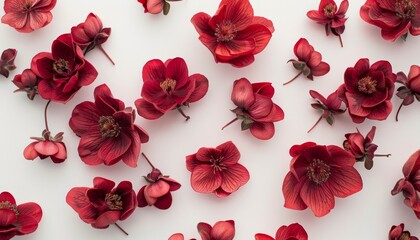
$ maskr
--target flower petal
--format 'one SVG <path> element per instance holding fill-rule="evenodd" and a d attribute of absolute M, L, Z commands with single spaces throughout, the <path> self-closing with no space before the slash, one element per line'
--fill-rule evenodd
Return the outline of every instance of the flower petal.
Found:
<path fill-rule="evenodd" d="M 248 79 L 244 78 L 235 81 L 233 85 L 233 90 L 231 95 L 231 99 L 234 104 L 239 107 L 247 109 L 254 103 L 255 99 L 252 86 Z"/>
<path fill-rule="evenodd" d="M 34 145 L 34 149 L 40 154 L 42 155 L 49 156 L 55 155 L 58 151 L 59 150 L 57 146 L 56 147 L 56 143 L 48 141 L 43 141 L 39 142 Z"/>
<path fill-rule="evenodd" d="M 329 213 L 332 208 L 333 210 L 335 203 L 334 196 L 331 192 L 329 188 L 324 184 L 317 184 L 307 179 L 302 185 L 301 192 L 300 190 L 300 195 L 303 201 L 313 212 L 317 217 L 321 217 Z"/>
<path fill-rule="evenodd" d="M 239 161 L 240 157 L 240 153 L 236 146 L 234 145 L 232 141 L 228 141 L 216 147 L 216 149 L 220 150 L 220 157 L 223 157 L 223 159 L 222 163 L 226 165 L 231 165 L 235 164 Z"/>
<path fill-rule="evenodd" d="M 92 223 L 92 227 L 101 229 L 106 228 L 111 224 L 113 224 L 117 222 L 119 220 L 121 213 L 120 211 L 107 211 L 103 213 L 96 219 L 96 221 Z"/>
<path fill-rule="evenodd" d="M 257 54 L 264 50 L 267 45 L 272 37 L 272 33 L 266 26 L 258 24 L 256 24 L 248 27 L 242 31 L 237 33 L 237 35 L 235 39 L 244 39 L 242 40 L 250 39 L 254 39 L 255 43 L 255 48 L 253 52 L 253 54 Z"/>
<path fill-rule="evenodd" d="M 195 86 L 194 90 L 186 101 L 188 103 L 196 102 L 197 101 L 204 97 L 208 90 L 209 83 L 207 78 L 204 75 L 200 74 L 194 74 L 190 76 L 189 77 L 189 81 L 195 82 Z"/>
<path fill-rule="evenodd" d="M 32 202 L 26 202 L 28 203 L 24 203 L 17 206 L 17 211 L 22 215 L 27 215 L 33 218 L 39 223 L 41 220 L 43 214 L 42 211 L 41 207 L 36 203 Z"/>
<path fill-rule="evenodd" d="M 248 170 L 243 166 L 240 164 L 236 164 L 232 166 L 230 166 L 222 171 L 222 179 L 221 188 L 225 191 L 229 193 L 235 192 L 236 191 L 242 186 L 246 184 L 250 178 Z"/>
<path fill-rule="evenodd" d="M 216 222 L 212 229 L 210 235 L 211 235 L 211 239 L 226 240 L 231 240 L 234 238 L 235 234 L 235 229 L 234 222 L 233 220 L 230 220 L 226 221 L 220 221 Z"/>
<path fill-rule="evenodd" d="M 283 226 L 278 229 L 276 233 L 276 239 L 290 239 L 307 240 L 308 238 L 308 236 L 305 230 L 301 225 L 297 223 L 293 223 L 288 226 Z"/>
<path fill-rule="evenodd" d="M 274 124 L 271 122 L 254 122 L 249 129 L 250 129 L 251 134 L 255 137 L 262 140 L 266 140 L 270 139 L 274 136 L 275 130 Z"/>
<path fill-rule="evenodd" d="M 191 185 L 194 190 L 194 191 L 204 193 L 211 193 L 215 191 L 222 183 L 222 176 L 219 172 L 215 171 L 214 173 L 212 165 L 200 164 L 195 167 L 192 172 L 191 177 Z"/>
<path fill-rule="evenodd" d="M 208 224 L 203 222 L 199 222 L 197 226 L 197 229 L 202 239 L 203 240 L 210 240 L 212 239 L 210 233 L 212 229 L 212 227 Z"/>
<path fill-rule="evenodd" d="M 363 186 L 362 180 L 360 175 L 357 170 L 353 167 L 343 167 L 339 168 L 333 167 L 335 168 L 331 168 L 331 174 L 325 184 L 330 189 L 332 194 L 337 197 L 344 198 L 349 196 L 361 190 Z"/>
<path fill-rule="evenodd" d="M 137 113 L 142 117 L 149 120 L 154 120 L 159 118 L 165 114 L 159 110 L 156 108 L 155 108 L 153 104 L 149 102 L 142 98 L 135 100 L 135 104 L 137 111 Z"/>
<path fill-rule="evenodd" d="M 168 192 L 168 193 L 158 198 L 154 205 L 156 208 L 164 210 L 170 208 L 170 207 L 172 203 L 172 196 L 170 192 Z"/>
<path fill-rule="evenodd" d="M 284 202 L 284 207 L 297 210 L 303 210 L 307 208 L 307 205 L 305 204 L 300 196 L 300 191 L 302 184 L 302 183 L 298 181 L 292 173 L 293 172 L 288 172 L 283 182 L 282 191 L 284 196 L 285 204 Z"/>
<path fill-rule="evenodd" d="M 105 165 L 112 165 L 119 161 L 121 156 L 128 151 L 132 142 L 132 141 L 129 136 L 122 132 L 120 132 L 120 133 L 117 138 L 118 139 L 106 139 L 103 143 L 98 152 L 98 157 L 103 160 Z"/>

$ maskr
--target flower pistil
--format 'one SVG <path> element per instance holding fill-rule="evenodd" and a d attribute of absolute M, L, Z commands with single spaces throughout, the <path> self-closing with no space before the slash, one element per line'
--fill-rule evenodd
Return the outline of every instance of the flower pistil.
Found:
<path fill-rule="evenodd" d="M 396 15 L 401 18 L 404 19 L 410 19 L 414 17 L 416 15 L 417 3 L 416 3 L 411 0 L 400 0 L 395 3 L 395 7 Z"/>
<path fill-rule="evenodd" d="M 236 35 L 236 31 L 237 32 L 235 24 L 234 24 L 229 20 L 225 20 L 227 21 L 223 21 L 221 24 L 217 24 L 216 27 L 214 35 L 216 36 L 217 40 L 217 42 L 228 42 L 234 39 Z"/>
<path fill-rule="evenodd" d="M 112 116 L 101 116 L 99 120 L 100 130 L 101 135 L 105 138 L 106 137 L 110 138 L 113 137 L 118 137 L 118 136 L 120 132 L 121 128 L 119 125 Z"/>
<path fill-rule="evenodd" d="M 311 181 L 316 183 L 317 184 L 321 184 L 327 181 L 331 173 L 331 171 L 330 167 L 321 160 L 319 159 L 314 159 L 312 163 L 307 167 L 307 174 L 309 178 Z"/>

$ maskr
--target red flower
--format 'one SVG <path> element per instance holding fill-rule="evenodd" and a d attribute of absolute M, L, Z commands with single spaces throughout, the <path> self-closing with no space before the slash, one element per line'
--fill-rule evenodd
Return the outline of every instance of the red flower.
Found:
<path fill-rule="evenodd" d="M 311 90 L 309 92 L 311 96 L 312 97 L 318 102 L 316 103 L 312 103 L 311 106 L 315 109 L 321 110 L 322 114 L 314 125 L 308 130 L 308 134 L 323 118 L 329 123 L 327 124 L 333 125 L 334 121 L 334 117 L 335 115 L 344 113 L 347 109 L 341 109 L 341 106 L 342 102 L 338 97 L 338 96 L 337 92 L 334 92 L 327 97 L 327 99 L 317 92 L 318 91 Z"/>
<path fill-rule="evenodd" d="M 370 66 L 369 59 L 363 58 L 356 63 L 354 67 L 347 68 L 344 75 L 344 84 L 341 85 L 338 90 L 339 97 L 344 101 L 349 110 L 349 113 L 354 123 L 362 123 L 366 118 L 374 120 L 385 120 L 391 112 L 392 106 L 391 99 L 393 95 L 396 76 L 392 71 L 392 65 L 387 61 L 379 61 Z"/>
<path fill-rule="evenodd" d="M 290 171 L 286 176 L 283 183 L 283 193 L 285 200 L 284 207 L 299 210 L 303 210 L 309 207 L 317 217 L 323 216 L 330 212 L 334 207 L 335 203 L 334 196 L 342 198 L 347 197 L 361 190 L 362 188 L 362 180 L 358 172 L 353 166 L 355 162 L 355 157 L 343 149 L 333 145 L 322 146 L 312 142 L 307 142 L 301 145 L 295 145 L 291 147 L 290 152 L 292 159 L 290 165 Z"/>
<path fill-rule="evenodd" d="M 1 55 L 0 62 L 0 75 L 2 75 L 7 78 L 8 78 L 9 74 L 9 71 L 16 69 L 14 62 L 15 59 L 17 54 L 17 51 L 18 50 L 9 48 L 9 49 L 4 50 Z"/>
<path fill-rule="evenodd" d="M 401 192 L 405 198 L 404 203 L 413 210 L 419 220 L 420 218 L 420 159 L 420 149 L 413 153 L 404 165 L 402 170 L 405 178 L 400 179 L 396 184 L 394 188 L 391 193 L 395 195 Z"/>
<path fill-rule="evenodd" d="M 213 227 L 207 223 L 201 222 L 197 225 L 197 228 L 202 240 L 231 240 L 234 238 L 235 234 L 235 224 L 233 220 L 229 220 L 225 221 L 219 221 L 214 224 Z"/>
<path fill-rule="evenodd" d="M 212 53 L 216 62 L 229 63 L 236 67 L 244 67 L 250 65 L 254 60 L 254 55 L 260 53 L 266 46 L 270 40 L 274 30 L 273 23 L 269 20 L 263 17 L 258 17 L 254 16 L 253 9 L 249 0 L 222 0 L 216 13 L 213 17 L 203 12 L 198 13 L 193 16 L 191 21 L 200 36 L 199 39 Z"/>
<path fill-rule="evenodd" d="M 191 172 L 191 186 L 196 192 L 205 193 L 213 193 L 219 197 L 225 197 L 236 191 L 242 186 L 247 183 L 250 177 L 247 169 L 242 165 L 238 163 L 240 157 L 240 153 L 235 145 L 230 140 L 214 148 L 209 148 L 203 147 L 199 149 L 197 153 L 186 156 L 186 162 L 187 170 Z"/>
<path fill-rule="evenodd" d="M 176 233 L 172 235 L 171 235 L 168 240 L 184 240 L 184 235 L 180 233 Z M 197 240 L 195 239 L 189 239 L 192 240 Z"/>
<path fill-rule="evenodd" d="M 286 226 L 284 225 L 279 228 L 276 233 L 275 238 L 275 239 L 265 234 L 259 233 L 255 235 L 255 240 L 304 240 L 308 240 L 308 236 L 305 230 L 300 224 L 296 223 Z"/>
<path fill-rule="evenodd" d="M 65 161 L 67 157 L 67 152 L 65 144 L 62 141 L 64 132 L 60 132 L 53 137 L 52 137 L 50 132 L 48 130 L 44 130 L 41 138 L 35 137 L 31 137 L 36 141 L 29 144 L 24 150 L 24 155 L 25 159 L 29 160 L 33 160 L 38 157 L 41 159 L 45 159 L 49 156 L 54 163 L 60 163 Z"/>
<path fill-rule="evenodd" d="M 294 53 L 299 60 L 291 59 L 287 62 L 292 62 L 295 69 L 300 72 L 293 78 L 287 82 L 282 85 L 288 84 L 293 81 L 302 74 L 308 78 L 308 79 L 313 80 L 313 76 L 322 76 L 328 73 L 330 69 L 329 64 L 321 61 L 322 57 L 320 53 L 314 50 L 313 46 L 309 44 L 309 42 L 304 38 L 300 38 L 297 42 L 294 47 Z"/>
<path fill-rule="evenodd" d="M 38 204 L 33 202 L 29 202 L 17 205 L 13 196 L 8 192 L 2 192 L 0 195 L 0 240 L 8 240 L 12 238 L 17 235 L 24 235 L 29 234 L 33 232 L 37 229 L 38 225 L 41 220 L 42 216 L 42 209 Z"/>
<path fill-rule="evenodd" d="M 95 102 L 86 101 L 79 104 L 74 108 L 69 124 L 71 128 L 77 136 L 81 137 L 78 148 L 79 155 L 84 162 L 89 165 L 99 165 L 97 164 L 113 165 L 121 160 L 130 167 L 136 167 L 141 147 L 141 143 L 147 142 L 149 138 L 148 134 L 141 128 L 134 123 L 135 117 L 134 109 L 127 107 L 127 109 L 122 101 L 115 99 L 107 86 L 104 84 L 97 87 L 94 92 Z"/>
<path fill-rule="evenodd" d="M 404 231 L 404 225 L 402 222 L 401 224 L 397 226 L 393 225 L 390 230 L 389 233 L 389 240 L 418 240 L 418 238 L 414 236 L 411 236 L 410 232 L 408 231 Z"/>
<path fill-rule="evenodd" d="M 319 6 L 318 10 L 312 10 L 307 12 L 307 16 L 312 20 L 318 22 L 316 23 L 325 25 L 326 35 L 328 36 L 331 32 L 335 35 L 339 37 L 340 43 L 343 48 L 341 36 L 345 29 L 345 23 L 347 19 L 345 15 L 348 9 L 349 4 L 347 0 L 343 0 L 340 5 L 339 9 L 337 9 L 337 6 L 334 0 L 321 0 Z"/>
<path fill-rule="evenodd" d="M 4 0 L 4 10 L 6 14 L 1 19 L 2 23 L 7 24 L 14 28 L 19 32 L 28 33 L 45 26 L 50 23 L 53 17 L 51 10 L 56 6 L 56 0 L 31 0 L 27 1 L 17 0 Z"/>
<path fill-rule="evenodd" d="M 394 41 L 399 37 L 406 38 L 409 32 L 413 35 L 420 35 L 420 8 L 418 8 L 418 0 L 367 0 L 364 5 L 360 9 L 360 15 L 362 19 L 368 23 L 381 28 L 381 35 L 385 40 Z"/>
<path fill-rule="evenodd" d="M 87 61 L 84 58 L 82 50 L 76 45 L 74 43 L 70 34 L 64 34 L 55 39 L 52 45 L 52 53 L 43 52 L 39 53 L 32 58 L 31 68 L 35 74 L 41 78 L 41 79 L 38 85 L 38 92 L 42 98 L 56 102 L 67 103 L 81 87 L 89 85 L 95 80 L 98 74 L 95 68 Z"/>
<path fill-rule="evenodd" d="M 281 121 L 284 117 L 284 112 L 277 104 L 273 103 L 272 98 L 274 94 L 274 89 L 270 83 L 266 82 L 255 83 L 251 84 L 247 78 L 242 78 L 235 81 L 233 85 L 233 90 L 230 98 L 237 107 L 232 112 L 236 114 L 236 118 L 224 126 L 221 130 L 235 121 L 242 120 L 241 127 L 242 130 L 249 129 L 253 136 L 262 140 L 267 140 L 273 137 L 275 130 L 273 122 Z"/>
<path fill-rule="evenodd" d="M 166 15 L 168 14 L 170 9 L 170 5 L 169 2 L 178 1 L 182 1 L 180 0 L 138 0 L 138 2 L 142 4 L 144 8 L 144 12 L 146 13 L 157 14 L 161 13 L 163 10 L 163 14 Z"/>
<path fill-rule="evenodd" d="M 402 84 L 405 86 L 400 86 L 397 90 L 397 94 L 396 94 L 399 98 L 403 99 L 403 101 L 398 109 L 396 117 L 396 121 L 398 121 L 398 114 L 400 110 L 403 105 L 405 106 L 409 105 L 413 103 L 415 97 L 419 102 L 420 100 L 420 67 L 416 65 L 412 65 L 409 72 L 408 77 L 402 72 L 397 73 L 396 83 L 397 82 Z"/>
<path fill-rule="evenodd" d="M 21 73 L 23 74 L 17 74 L 12 81 L 12 82 L 19 88 L 13 92 L 25 92 L 27 93 L 27 97 L 31 100 L 35 99 L 34 98 L 38 93 L 37 87 L 39 82 L 39 78 L 34 73 L 31 69 L 26 69 Z"/>
<path fill-rule="evenodd" d="M 126 219 L 133 213 L 137 206 L 136 195 L 132 187 L 132 183 L 128 181 L 122 181 L 114 188 L 115 184 L 113 181 L 99 177 L 95 177 L 93 180 L 93 188 L 85 187 L 73 187 L 68 193 L 66 197 L 66 201 L 78 214 L 81 219 L 95 228 L 99 228 L 101 229 L 106 228 L 111 224 L 116 224 L 117 221 L 121 221 Z"/>
<path fill-rule="evenodd" d="M 136 100 L 135 104 L 139 115 L 147 119 L 153 120 L 163 116 L 163 114 L 171 110 L 176 109 L 188 120 L 190 118 L 184 114 L 181 108 L 183 106 L 189 106 L 189 103 L 195 102 L 204 97 L 208 89 L 208 82 L 207 78 L 200 74 L 194 74 L 188 77 L 188 69 L 184 59 L 178 57 L 176 58 L 167 60 L 165 63 L 158 59 L 148 61 L 143 68 L 142 74 L 143 76 L 143 86 L 141 92 L 142 98 Z"/>

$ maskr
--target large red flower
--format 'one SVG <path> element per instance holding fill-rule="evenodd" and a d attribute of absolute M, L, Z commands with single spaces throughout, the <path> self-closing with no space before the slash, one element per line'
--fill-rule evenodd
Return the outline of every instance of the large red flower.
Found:
<path fill-rule="evenodd" d="M 247 183 L 250 177 L 247 169 L 242 165 L 238 163 L 240 157 L 240 153 L 235 145 L 230 141 L 222 144 L 214 148 L 201 147 L 197 153 L 186 156 L 186 164 L 187 170 L 191 172 L 191 186 L 196 192 L 205 193 L 213 193 L 220 197 L 225 197 L 236 191 L 242 186 Z"/>
<path fill-rule="evenodd" d="M 293 223 L 288 226 L 282 225 L 277 231 L 275 237 L 275 239 L 265 234 L 259 233 L 255 235 L 255 240 L 308 240 L 308 236 L 305 230 L 301 225 L 297 223 Z"/>
<path fill-rule="evenodd" d="M 212 227 L 209 223 L 200 222 L 197 226 L 197 228 L 202 240 L 231 240 L 234 238 L 235 234 L 235 224 L 233 220 L 228 220 L 224 221 L 220 221 L 216 222 Z"/>
<path fill-rule="evenodd" d="M 82 50 L 74 43 L 70 34 L 63 34 L 53 41 L 51 53 L 45 52 L 39 53 L 33 57 L 31 64 L 31 68 L 36 75 L 41 79 L 38 85 L 38 90 L 39 94 L 42 98 L 56 102 L 64 103 L 70 100 L 79 89 L 92 83 L 97 77 L 98 73 L 91 63 L 85 60 Z"/>
<path fill-rule="evenodd" d="M 130 167 L 136 167 L 142 143 L 148 142 L 149 137 L 145 130 L 134 124 L 135 116 L 134 110 L 129 107 L 126 108 L 123 102 L 113 97 L 109 88 L 104 84 L 97 87 L 94 92 L 95 102 L 86 101 L 79 104 L 74 108 L 69 123 L 70 126 L 77 136 L 81 137 L 78 148 L 79 155 L 84 162 L 89 165 L 97 165 L 99 164 L 112 165 L 121 160 Z"/>
<path fill-rule="evenodd" d="M 366 118 L 374 120 L 385 120 L 392 111 L 392 106 L 391 99 L 393 95 L 396 76 L 392 71 L 392 65 L 387 61 L 380 61 L 376 62 L 370 66 L 369 59 L 362 58 L 352 67 L 347 68 L 344 75 L 344 83 L 339 87 L 338 92 L 339 96 L 344 102 L 348 108 L 350 115 L 354 123 L 362 123 Z"/>
<path fill-rule="evenodd" d="M 128 181 L 122 181 L 114 188 L 115 184 L 113 181 L 99 177 L 95 177 L 93 180 L 93 188 L 85 187 L 73 187 L 68 193 L 66 197 L 66 201 L 78 214 L 81 219 L 95 228 L 101 228 L 99 229 L 107 228 L 110 224 L 114 224 L 118 221 L 121 221 L 126 219 L 133 213 L 137 206 L 136 195 L 132 187 L 132 183 Z"/>
<path fill-rule="evenodd" d="M 273 23 L 269 20 L 263 17 L 258 17 L 254 16 L 253 9 L 249 0 L 222 0 L 216 13 L 213 17 L 203 12 L 197 13 L 190 19 L 200 36 L 199 39 L 212 53 L 216 62 L 229 63 L 236 67 L 246 67 L 254 61 L 254 55 L 260 53 L 266 46 L 270 40 L 274 30 Z"/>
<path fill-rule="evenodd" d="M 324 146 L 311 142 L 307 142 L 301 145 L 295 145 L 291 147 L 290 152 L 292 159 L 290 165 L 290 171 L 286 176 L 283 183 L 283 193 L 285 200 L 284 207 L 299 210 L 303 210 L 309 207 L 318 218 L 327 214 L 334 208 L 335 202 L 334 197 L 338 197 L 342 198 L 347 197 L 361 190 L 362 188 L 362 180 L 358 172 L 354 167 L 355 160 L 354 156 L 343 149 L 337 146 L 332 145 Z"/>
<path fill-rule="evenodd" d="M 42 216 L 42 211 L 41 207 L 37 204 L 33 202 L 29 202 L 17 205 L 15 200 L 13 196 L 8 192 L 2 192 L 0 195 L 0 240 L 8 240 L 12 238 L 17 235 L 24 235 L 29 234 L 33 232 L 37 229 L 38 225 L 41 220 Z"/>
<path fill-rule="evenodd" d="M 6 14 L 1 19 L 2 23 L 8 24 L 15 29 L 20 32 L 28 33 L 45 26 L 50 23 L 53 17 L 51 10 L 55 7 L 57 0 L 4 0 L 4 10 Z"/>
<path fill-rule="evenodd" d="M 403 105 L 405 106 L 409 105 L 413 103 L 415 98 L 416 100 L 420 102 L 420 66 L 414 65 L 412 65 L 409 72 L 408 77 L 402 72 L 398 72 L 397 75 L 396 82 L 397 82 L 404 85 L 400 86 L 397 90 L 397 94 L 396 95 L 403 100 L 401 104 L 398 109 L 396 116 L 396 121 L 398 121 L 398 115 L 400 110 Z"/>
<path fill-rule="evenodd" d="M 409 31 L 413 35 L 420 35 L 420 9 L 418 0 L 367 0 L 364 5 L 360 9 L 360 15 L 362 19 L 368 23 L 381 28 L 381 35 L 385 40 L 394 41 L 400 37 L 406 38 Z"/>

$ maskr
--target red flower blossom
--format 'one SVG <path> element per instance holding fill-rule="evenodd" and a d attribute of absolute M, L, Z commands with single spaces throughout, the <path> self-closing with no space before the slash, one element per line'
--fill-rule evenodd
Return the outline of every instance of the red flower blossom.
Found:
<path fill-rule="evenodd" d="M 420 218 L 420 175 L 420 149 L 413 153 L 404 165 L 402 170 L 405 178 L 400 179 L 396 184 L 391 193 L 393 196 L 401 192 L 405 198 L 404 203 L 413 210 L 419 220 Z"/>
<path fill-rule="evenodd" d="M 338 97 L 338 96 L 337 92 L 334 92 L 327 97 L 327 99 L 317 92 L 318 91 L 311 90 L 309 92 L 311 96 L 312 97 L 318 102 L 316 103 L 312 103 L 311 106 L 315 109 L 321 110 L 322 114 L 314 125 L 308 130 L 308 134 L 323 118 L 329 123 L 327 124 L 333 125 L 334 121 L 334 117 L 335 115 L 344 113 L 347 109 L 341 109 L 341 106 L 342 102 Z"/>
<path fill-rule="evenodd" d="M 136 100 L 135 104 L 139 115 L 147 119 L 153 120 L 158 118 L 170 110 L 177 109 L 187 120 L 191 117 L 185 115 L 180 107 L 185 106 L 189 106 L 190 103 L 195 102 L 204 97 L 208 89 L 208 81 L 206 77 L 200 74 L 194 74 L 188 77 L 188 69 L 184 59 L 178 57 L 176 58 L 167 60 L 165 63 L 158 59 L 148 61 L 143 68 L 142 74 L 143 76 L 143 86 L 141 92 L 142 98 Z"/>
<path fill-rule="evenodd" d="M 0 195 L 0 240 L 8 240 L 12 238 L 17 235 L 24 235 L 29 234 L 33 232 L 37 229 L 38 225 L 41 220 L 42 216 L 42 209 L 38 204 L 33 202 L 29 202 L 17 205 L 15 200 L 13 196 L 8 192 L 2 192 Z"/>
<path fill-rule="evenodd" d="M 420 35 L 420 8 L 418 8 L 418 0 L 367 0 L 364 5 L 360 9 L 360 15 L 362 19 L 368 23 L 381 28 L 381 35 L 385 40 L 394 41 L 400 37 L 404 39 L 406 38 L 409 32 L 413 35 Z"/>
<path fill-rule="evenodd" d="M 180 233 L 176 233 L 172 235 L 171 235 L 168 240 L 184 240 L 184 235 Z M 197 240 L 195 239 L 189 239 L 192 240 Z"/>
<path fill-rule="evenodd" d="M 111 28 L 103 28 L 103 24 L 99 17 L 92 13 L 90 13 L 87 17 L 84 23 L 81 23 L 71 28 L 71 34 L 74 42 L 83 50 L 85 54 L 90 51 L 97 47 L 102 51 L 111 62 L 111 63 L 115 65 L 113 61 L 105 51 L 102 47 L 102 43 L 106 42 L 111 33 Z"/>
<path fill-rule="evenodd" d="M 390 230 L 389 233 L 389 240 L 418 240 L 418 238 L 414 236 L 411 236 L 410 232 L 408 231 L 404 231 L 404 225 L 402 222 L 401 224 L 397 226 L 393 225 Z"/>
<path fill-rule="evenodd" d="M 180 1 L 182 0 L 138 0 L 138 2 L 142 4 L 144 8 L 144 12 L 146 13 L 157 14 L 161 13 L 163 10 L 163 14 L 166 15 L 168 14 L 170 9 L 170 5 L 169 2 Z"/>
<path fill-rule="evenodd" d="M 201 222 L 197 225 L 197 228 L 202 240 L 231 240 L 234 238 L 235 234 L 235 224 L 233 220 L 229 220 L 225 221 L 219 221 L 214 224 L 213 227 L 207 223 Z"/>
<path fill-rule="evenodd" d="M 273 103 L 272 98 L 274 94 L 274 89 L 270 83 L 266 82 L 255 83 L 251 84 L 247 78 L 242 78 L 235 81 L 233 85 L 233 90 L 230 98 L 237 107 L 231 111 L 236 114 L 236 118 L 224 126 L 222 130 L 232 123 L 238 120 L 242 120 L 241 129 L 245 130 L 249 129 L 252 135 L 261 140 L 268 140 L 274 136 L 275 130 L 273 122 L 281 121 L 284 117 L 284 112 L 277 104 Z"/>
<path fill-rule="evenodd" d="M 17 54 L 17 51 L 18 50 L 9 48 L 9 49 L 4 50 L 1 55 L 0 62 L 0 75 L 2 75 L 7 78 L 8 78 L 9 74 L 9 71 L 16 69 L 14 62 L 15 59 Z"/>
<path fill-rule="evenodd" d="M 345 29 L 345 23 L 347 19 L 345 15 L 348 9 L 349 4 L 347 0 L 343 0 L 340 5 L 338 9 L 336 4 L 334 0 L 321 0 L 319 5 L 318 10 L 312 10 L 307 12 L 307 16 L 312 20 L 318 22 L 316 23 L 325 25 L 326 35 L 328 36 L 331 32 L 335 35 L 339 37 L 341 47 L 343 47 L 341 36 Z"/>
<path fill-rule="evenodd" d="M 340 147 L 332 145 L 322 146 L 312 142 L 307 142 L 301 145 L 295 145 L 291 147 L 290 152 L 292 159 L 290 165 L 290 171 L 286 176 L 284 180 L 282 189 L 285 200 L 284 207 L 297 210 L 303 210 L 309 207 L 318 218 L 329 213 L 334 207 L 335 203 L 334 196 L 342 198 L 347 197 L 361 190 L 362 188 L 362 180 L 358 172 L 354 167 L 355 159 L 352 155 Z"/>
<path fill-rule="evenodd" d="M 44 130 L 41 138 L 35 137 L 31 137 L 36 141 L 29 144 L 24 150 L 24 155 L 25 159 L 29 160 L 33 160 L 38 157 L 41 159 L 45 159 L 49 156 L 54 163 L 61 163 L 65 161 L 67 157 L 67 152 L 65 144 L 62 141 L 64 132 L 60 132 L 53 137 L 52 137 L 50 132 L 48 130 Z"/>
<path fill-rule="evenodd" d="M 70 34 L 63 34 L 53 41 L 51 53 L 43 52 L 39 53 L 33 57 L 31 64 L 31 68 L 34 73 L 41 78 L 41 79 L 38 85 L 38 92 L 42 98 L 56 102 L 65 103 L 70 100 L 79 89 L 92 83 L 96 78 L 98 74 L 95 68 L 86 60 L 84 58 L 82 50 L 76 45 L 74 43 Z"/>
<path fill-rule="evenodd" d="M 293 78 L 287 82 L 286 81 L 283 85 L 289 84 L 302 74 L 308 78 L 308 79 L 313 80 L 313 76 L 322 76 L 328 73 L 330 69 L 329 64 L 321 61 L 322 57 L 320 53 L 314 50 L 313 46 L 309 44 L 309 42 L 304 38 L 300 38 L 297 42 L 294 47 L 294 53 L 299 60 L 291 59 L 287 61 L 292 63 L 295 69 L 300 72 Z"/>
<path fill-rule="evenodd" d="M 341 85 L 338 90 L 339 97 L 344 101 L 349 110 L 349 113 L 354 123 L 362 123 L 366 118 L 374 120 L 385 120 L 392 111 L 392 105 L 391 100 L 394 90 L 394 85 L 396 78 L 396 74 L 392 73 L 392 65 L 387 61 L 379 61 L 370 66 L 369 59 L 363 58 L 356 63 L 354 67 L 347 68 L 344 75 L 344 84 Z"/>
<path fill-rule="evenodd" d="M 308 236 L 305 230 L 301 225 L 297 223 L 293 223 L 288 226 L 282 225 L 277 231 L 275 237 L 275 239 L 265 234 L 259 233 L 255 235 L 255 240 L 304 240 L 308 240 Z"/>
<path fill-rule="evenodd" d="M 263 17 L 258 17 L 254 16 L 253 9 L 249 0 L 222 0 L 216 13 L 213 17 L 203 12 L 198 13 L 193 16 L 191 21 L 200 36 L 199 39 L 212 53 L 216 62 L 228 63 L 236 67 L 244 67 L 250 65 L 254 60 L 254 55 L 260 53 L 268 44 L 274 31 L 273 23 L 269 20 Z"/>
<path fill-rule="evenodd" d="M 134 110 L 129 107 L 126 108 L 123 102 L 113 97 L 109 88 L 104 84 L 97 87 L 94 92 L 95 102 L 86 101 L 79 104 L 74 108 L 69 123 L 70 126 L 77 136 L 81 137 L 78 148 L 79 155 L 84 162 L 89 165 L 99 165 L 97 164 L 113 165 L 121 160 L 130 167 L 136 167 L 142 143 L 148 142 L 149 137 L 145 130 L 134 124 L 135 116 Z"/>
<path fill-rule="evenodd" d="M 57 0 L 31 0 L 27 1 L 17 0 L 4 0 L 4 10 L 6 14 L 2 17 L 1 22 L 9 25 L 14 28 L 19 32 L 28 33 L 45 26 L 50 23 L 53 17 L 51 10 L 55 7 Z"/>
<path fill-rule="evenodd" d="M 409 72 L 408 77 L 402 72 L 397 73 L 396 83 L 397 82 L 403 84 L 403 86 L 401 86 L 397 89 L 397 93 L 396 95 L 403 100 L 401 104 L 398 109 L 396 116 L 396 121 L 398 121 L 398 115 L 400 110 L 403 105 L 406 106 L 412 104 L 416 98 L 418 102 L 419 100 L 420 102 L 420 67 L 416 65 L 412 65 Z"/>
<path fill-rule="evenodd" d="M 214 148 L 209 148 L 203 147 L 199 149 L 197 153 L 186 156 L 186 164 L 187 170 L 191 172 L 191 185 L 194 191 L 202 193 L 213 193 L 219 197 L 225 197 L 236 191 L 242 186 L 247 183 L 250 177 L 247 169 L 242 165 L 238 163 L 240 157 L 240 153 L 235 145 L 230 140 Z"/>
<path fill-rule="evenodd" d="M 75 210 L 83 221 L 91 225 L 92 227 L 101 229 L 106 228 L 111 224 L 116 224 L 117 221 L 121 221 L 126 219 L 133 213 L 137 206 L 136 195 L 132 187 L 132 183 L 128 181 L 122 181 L 114 188 L 115 184 L 113 181 L 99 177 L 95 177 L 93 180 L 93 188 L 85 187 L 74 187 L 67 193 L 66 200 L 67 204 Z"/>
<path fill-rule="evenodd" d="M 39 78 L 34 73 L 31 69 L 26 69 L 21 73 L 23 74 L 17 74 L 12 81 L 12 82 L 19 88 L 13 92 L 25 92 L 27 93 L 27 97 L 31 100 L 35 99 L 34 98 L 38 93 L 38 88 Z"/>

